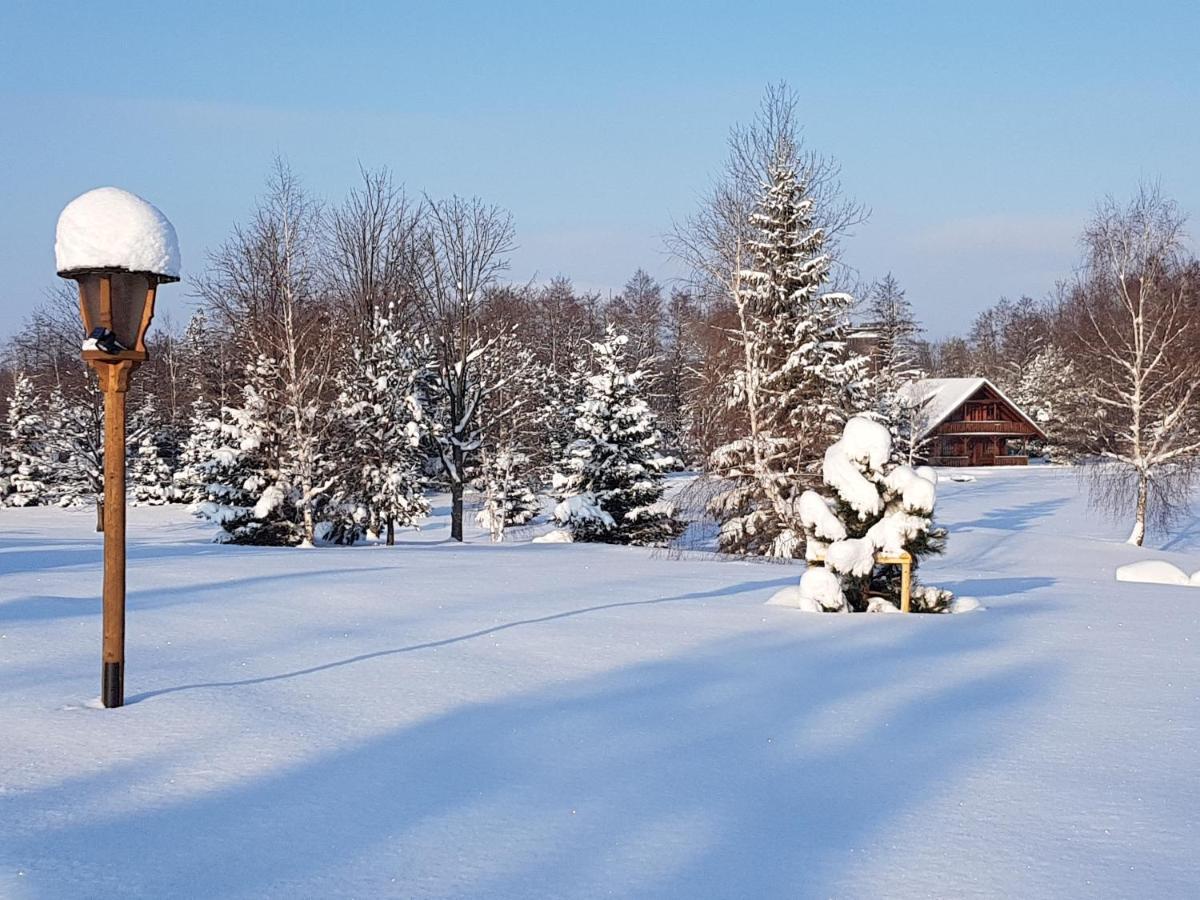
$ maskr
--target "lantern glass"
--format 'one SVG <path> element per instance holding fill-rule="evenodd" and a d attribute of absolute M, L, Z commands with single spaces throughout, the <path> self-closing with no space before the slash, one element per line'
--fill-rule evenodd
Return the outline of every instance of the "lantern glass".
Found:
<path fill-rule="evenodd" d="M 121 344 L 126 348 L 142 350 L 142 330 L 147 303 L 151 301 L 151 292 L 155 286 L 150 277 L 143 273 L 114 272 L 110 273 L 87 273 L 78 279 L 85 330 L 89 333 L 96 327 L 104 327 L 112 330 Z"/>

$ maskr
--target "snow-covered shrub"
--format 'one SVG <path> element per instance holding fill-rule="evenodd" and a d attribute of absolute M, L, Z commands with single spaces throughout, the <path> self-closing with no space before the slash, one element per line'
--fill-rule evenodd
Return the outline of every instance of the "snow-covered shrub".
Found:
<path fill-rule="evenodd" d="M 921 557 L 942 552 L 946 533 L 932 522 L 936 493 L 932 469 L 917 470 L 891 461 L 892 441 L 887 427 L 860 415 L 847 421 L 841 438 L 826 450 L 821 475 L 832 496 L 806 491 L 798 498 L 798 515 L 804 527 L 808 560 L 824 559 L 824 567 L 812 565 L 801 580 L 800 593 L 804 607 L 827 610 L 886 611 L 880 601 L 898 608 L 900 603 L 900 566 L 877 564 L 874 555 L 907 552 L 912 556 L 913 585 L 910 594 L 913 611 L 946 612 L 954 596 L 947 590 L 917 584 L 916 575 Z"/>
<path fill-rule="evenodd" d="M 628 544 L 657 544 L 671 537 L 677 527 L 670 509 L 660 504 L 664 490 L 664 474 L 674 462 L 659 452 L 662 440 L 641 390 L 647 374 L 639 368 L 627 372 L 624 357 L 627 338 L 609 327 L 605 340 L 592 344 L 594 373 L 588 377 L 584 400 L 578 405 L 574 441 L 569 445 L 561 470 L 554 475 L 554 485 L 559 499 L 554 518 L 571 528 L 575 540 Z"/>

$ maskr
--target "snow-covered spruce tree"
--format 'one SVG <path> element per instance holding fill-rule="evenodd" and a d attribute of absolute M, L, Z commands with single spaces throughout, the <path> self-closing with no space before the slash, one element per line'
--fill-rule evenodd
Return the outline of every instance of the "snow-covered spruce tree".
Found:
<path fill-rule="evenodd" d="M 175 485 L 181 501 L 193 504 L 205 498 L 210 476 L 210 463 L 216 457 L 218 448 L 224 445 L 220 412 L 208 398 L 201 396 L 192 402 L 186 427 L 186 436 L 179 453 L 178 468 L 174 476 Z"/>
<path fill-rule="evenodd" d="M 430 376 L 429 347 L 409 336 L 393 303 L 373 313 L 373 321 L 364 326 L 366 333 L 337 380 L 339 426 L 334 432 L 343 436 L 339 476 L 333 502 L 357 508 L 352 520 L 364 522 L 370 534 L 385 535 L 388 546 L 395 543 L 395 527 L 407 527 L 430 511 L 423 493 L 421 439 L 428 426 L 425 411 Z"/>
<path fill-rule="evenodd" d="M 220 542 L 271 545 L 297 545 L 305 542 L 306 530 L 297 502 L 297 489 L 290 475 L 281 469 L 279 461 L 288 455 L 278 446 L 282 433 L 271 413 L 283 404 L 276 383 L 276 364 L 264 355 L 248 366 L 241 404 L 222 408 L 218 427 L 219 441 L 208 461 L 196 464 L 197 479 L 204 479 L 203 495 L 192 507 L 194 513 L 221 528 L 215 539 Z"/>
<path fill-rule="evenodd" d="M 103 494 L 103 401 L 95 376 L 89 370 L 80 370 L 70 373 L 71 382 L 52 387 L 48 405 L 49 437 L 49 451 L 47 455 L 52 471 L 52 487 L 55 503 L 62 506 L 79 506 L 96 502 Z"/>
<path fill-rule="evenodd" d="M 571 529 L 573 540 L 627 544 L 658 544 L 671 537 L 677 529 L 670 511 L 661 501 L 664 490 L 663 475 L 674 462 L 659 452 L 662 438 L 654 426 L 654 417 L 642 395 L 645 373 L 639 368 L 627 371 L 624 357 L 627 338 L 610 327 L 603 341 L 592 343 L 593 373 L 588 379 L 584 401 L 577 407 L 576 438 L 569 446 L 561 469 L 553 478 L 559 500 L 554 518 Z"/>
<path fill-rule="evenodd" d="M 0 450 L 0 505 L 17 507 L 45 505 L 51 502 L 53 471 L 48 462 L 48 424 L 32 382 L 24 373 L 18 373 L 14 379 L 13 391 L 10 397 Z"/>
<path fill-rule="evenodd" d="M 847 293 L 823 291 L 830 277 L 831 259 L 824 251 L 825 232 L 813 224 L 813 200 L 788 159 L 786 148 L 781 148 L 751 219 L 749 257 L 736 275 L 735 299 L 739 321 L 733 338 L 740 344 L 741 359 L 732 381 L 731 403 L 744 412 L 744 435 L 715 450 L 710 459 L 710 470 L 730 485 L 711 502 L 711 510 L 721 523 L 720 544 L 723 551 L 793 558 L 801 553 L 803 537 L 794 502 L 803 488 L 816 481 L 815 471 L 825 447 L 832 443 L 847 416 L 866 407 L 866 360 L 848 349 L 845 332 L 853 300 Z"/>
<path fill-rule="evenodd" d="M 131 417 L 129 432 L 127 474 L 127 489 L 131 496 L 131 505 L 161 505 L 173 502 L 181 502 L 184 498 L 174 478 L 179 454 L 178 437 L 168 423 L 163 421 L 154 393 L 147 392 Z"/>
<path fill-rule="evenodd" d="M 1091 402 L 1091 389 L 1067 354 L 1055 344 L 1049 344 L 1027 366 L 1015 390 L 1013 399 L 1036 420 L 1049 438 L 1040 448 L 1041 453 L 1051 462 L 1071 464 L 1094 445 L 1095 435 L 1102 430 L 1104 408 Z"/>
<path fill-rule="evenodd" d="M 912 557 L 911 609 L 923 612 L 947 612 L 954 595 L 945 590 L 917 584 L 917 568 L 922 557 L 943 552 L 947 534 L 933 523 L 936 477 L 931 469 L 916 470 L 891 461 L 891 439 L 886 427 L 861 415 L 847 421 L 842 437 L 825 452 L 821 473 L 830 497 L 809 489 L 799 497 L 800 514 L 806 534 L 806 556 L 811 560 L 824 556 L 824 567 L 811 566 L 802 578 L 799 592 L 800 606 L 816 611 L 889 611 L 900 608 L 900 566 L 875 564 L 874 553 L 907 551 Z"/>

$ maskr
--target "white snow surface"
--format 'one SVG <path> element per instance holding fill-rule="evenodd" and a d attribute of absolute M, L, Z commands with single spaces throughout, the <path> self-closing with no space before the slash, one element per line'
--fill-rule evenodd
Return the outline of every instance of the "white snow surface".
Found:
<path fill-rule="evenodd" d="M 972 470 L 976 483 L 941 483 L 938 520 L 951 529 L 947 553 L 922 564 L 922 577 L 986 604 L 982 615 L 805 615 L 764 603 L 804 567 L 667 557 L 644 549 L 598 545 L 495 544 L 473 527 L 464 546 L 448 542 L 448 500 L 438 496 L 424 530 L 388 546 L 299 550 L 213 545 L 179 506 L 130 509 L 127 707 L 98 710 L 100 546 L 92 511 L 31 508 L 0 510 L 0 897 L 682 897 L 1193 897 L 1200 878 L 1200 652 L 1200 607 L 1193 592 L 1113 580 L 1116 566 L 1156 558 L 1191 569 L 1200 550 L 1200 516 L 1142 549 L 1124 544 L 1129 525 L 1094 515 L 1072 471 L 1031 467 Z"/>
<path fill-rule="evenodd" d="M 1179 567 L 1169 561 L 1153 559 L 1140 561 L 1120 566 L 1116 569 L 1115 576 L 1117 581 L 1176 586 L 1194 586 L 1192 579 Z M 1200 571 L 1195 574 L 1200 577 Z"/>
<path fill-rule="evenodd" d="M 58 219 L 55 246 L 57 270 L 61 272 L 80 269 L 101 268 L 123 268 L 130 271 L 147 272 L 178 278 L 180 270 L 180 255 L 175 229 L 162 212 L 139 196 L 115 187 L 102 187 L 87 192 L 72 200 L 63 210 Z"/>

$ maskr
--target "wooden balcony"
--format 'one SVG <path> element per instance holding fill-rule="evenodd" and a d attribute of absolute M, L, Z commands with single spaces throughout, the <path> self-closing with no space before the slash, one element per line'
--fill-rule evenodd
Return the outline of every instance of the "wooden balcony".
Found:
<path fill-rule="evenodd" d="M 950 435 L 972 434 L 979 435 L 1003 435 L 1020 436 L 1033 435 L 1034 431 L 1025 422 L 1007 421 L 954 421 L 944 422 L 935 429 L 935 434 Z"/>

